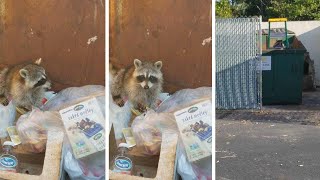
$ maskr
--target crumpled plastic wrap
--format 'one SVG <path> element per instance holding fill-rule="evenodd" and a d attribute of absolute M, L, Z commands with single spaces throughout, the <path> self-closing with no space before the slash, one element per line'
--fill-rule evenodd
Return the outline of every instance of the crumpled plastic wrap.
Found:
<path fill-rule="evenodd" d="M 156 111 L 150 110 L 146 113 L 139 116 L 135 118 L 132 125 L 132 129 L 137 145 L 145 149 L 144 155 L 159 155 L 162 138 L 162 132 L 166 130 L 174 132 L 179 133 L 174 115 L 173 113 L 176 111 L 208 99 L 212 98 L 212 87 L 201 87 L 196 89 L 185 89 L 178 91 L 172 95 L 167 99 L 160 104 Z M 200 178 L 205 179 L 211 179 L 211 161 L 206 163 L 204 167 L 198 164 L 191 164 L 188 160 L 185 152 L 182 146 L 178 146 L 177 156 L 178 160 L 177 165 L 178 171 L 183 178 L 184 179 L 196 179 Z M 182 144 L 181 140 L 179 144 Z"/>
<path fill-rule="evenodd" d="M 57 131 L 62 132 L 64 128 L 61 118 L 58 112 L 54 111 L 42 111 L 37 108 L 35 108 L 30 112 L 20 116 L 16 124 L 16 128 L 22 144 L 26 146 L 26 150 L 32 152 L 37 153 L 44 152 L 45 150 L 47 139 L 47 134 L 48 130 L 53 131 Z"/>
<path fill-rule="evenodd" d="M 13 104 L 11 100 L 7 106 L 0 104 L 0 138 L 4 138 L 8 136 L 7 129 L 7 127 L 12 126 L 16 116 L 16 108 Z"/>

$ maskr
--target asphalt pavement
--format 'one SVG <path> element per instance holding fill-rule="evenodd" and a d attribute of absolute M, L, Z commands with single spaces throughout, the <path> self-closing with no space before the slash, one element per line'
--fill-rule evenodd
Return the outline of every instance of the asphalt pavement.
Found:
<path fill-rule="evenodd" d="M 234 179 L 238 180 L 265 179 L 295 180 L 314 179 L 320 179 L 320 126 L 284 123 L 264 122 L 239 121 L 231 120 L 216 120 L 216 178 L 221 180 Z"/>
<path fill-rule="evenodd" d="M 221 180 L 261 180 L 265 179 L 288 180 L 320 180 L 320 91 L 304 93 L 303 105 L 293 106 L 272 106 L 266 107 L 261 111 L 217 111 L 216 117 L 216 179 Z"/>

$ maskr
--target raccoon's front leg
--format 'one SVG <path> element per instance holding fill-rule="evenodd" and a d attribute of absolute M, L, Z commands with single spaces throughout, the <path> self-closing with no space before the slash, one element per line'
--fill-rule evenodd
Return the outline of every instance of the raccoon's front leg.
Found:
<path fill-rule="evenodd" d="M 153 95 L 151 98 L 150 96 L 148 100 L 149 106 L 151 109 L 156 109 L 158 105 L 157 106 L 157 101 L 155 100 L 157 100 Z"/>
<path fill-rule="evenodd" d="M 146 112 L 147 111 L 146 106 L 140 103 L 138 103 L 137 108 L 141 113 Z"/>
<path fill-rule="evenodd" d="M 116 96 L 112 96 L 113 100 L 119 107 L 123 107 L 125 103 L 123 99 L 122 100 L 121 95 L 114 95 Z"/>
<path fill-rule="evenodd" d="M 136 109 L 140 112 L 143 113 L 147 111 L 145 103 L 141 102 L 133 101 L 131 102 L 132 104 L 134 109 Z"/>
<path fill-rule="evenodd" d="M 145 94 L 138 91 L 138 93 L 135 93 L 129 94 L 129 98 L 131 103 L 133 107 L 134 108 L 140 111 L 141 113 L 146 112 L 147 109 L 145 108 L 148 106 L 146 96 Z"/>
<path fill-rule="evenodd" d="M 113 100 L 119 107 L 123 107 L 125 103 L 126 102 L 122 99 L 123 89 L 122 82 L 125 70 L 123 69 L 121 69 L 113 79 L 112 83 L 111 84 L 111 95 L 113 99 Z"/>

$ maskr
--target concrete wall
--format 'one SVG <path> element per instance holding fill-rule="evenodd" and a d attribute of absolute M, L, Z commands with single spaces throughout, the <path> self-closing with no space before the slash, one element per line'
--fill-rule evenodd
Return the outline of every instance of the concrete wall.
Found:
<path fill-rule="evenodd" d="M 291 21 L 289 22 L 288 23 L 288 29 L 294 32 L 299 40 L 301 41 L 306 48 L 309 53 L 311 58 L 314 62 L 316 78 L 315 76 L 315 82 L 317 86 L 320 86 L 320 21 Z M 271 23 L 271 28 L 284 27 L 284 23 Z M 267 21 L 262 23 L 262 28 L 264 29 L 268 29 L 268 25 Z"/>

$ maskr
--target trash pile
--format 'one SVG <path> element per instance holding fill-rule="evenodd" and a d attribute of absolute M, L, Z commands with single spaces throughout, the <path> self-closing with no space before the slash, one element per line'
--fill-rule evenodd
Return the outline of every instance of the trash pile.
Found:
<path fill-rule="evenodd" d="M 45 91 L 41 106 L 33 106 L 18 118 L 15 104 L 9 99 L 6 105 L 0 104 L 0 137 L 9 140 L 3 143 L 3 150 L 0 156 L 0 170 L 21 173 L 18 171 L 19 157 L 14 156 L 14 147 L 23 145 L 25 151 L 36 154 L 45 152 L 49 133 L 55 135 L 65 134 L 63 145 L 61 167 L 71 179 L 82 179 L 97 180 L 105 178 L 105 140 L 106 136 L 105 131 L 105 87 L 97 85 L 89 85 L 81 87 L 73 87 L 67 88 L 57 93 L 50 91 Z M 138 112 L 127 100 L 121 108 L 110 97 L 109 108 L 110 130 L 113 126 L 116 140 L 124 141 L 127 143 L 120 143 L 117 154 L 112 159 L 111 171 L 119 173 L 132 175 L 135 163 L 129 152 L 133 148 L 137 147 L 142 155 L 147 158 L 161 155 L 162 140 L 168 141 L 168 139 L 162 139 L 164 133 L 179 135 L 178 145 L 176 151 L 176 170 L 183 179 L 211 179 L 212 139 L 212 87 L 202 87 L 195 89 L 183 89 L 171 95 L 163 93 L 158 96 L 155 109 L 151 109 L 147 107 L 145 112 Z M 46 85 L 47 80 L 43 78 L 36 84 Z"/>
<path fill-rule="evenodd" d="M 211 179 L 212 169 L 212 113 L 212 87 L 203 87 L 195 89 L 185 89 L 178 91 L 170 96 L 167 94 L 163 94 L 158 98 L 161 102 L 156 109 L 149 109 L 145 112 L 133 118 L 131 126 L 129 128 L 130 114 L 130 105 L 128 104 L 121 108 L 110 102 L 110 125 L 113 124 L 117 140 L 124 138 L 130 146 L 126 146 L 129 148 L 136 145 L 145 157 L 151 157 L 155 155 L 159 155 L 161 150 L 162 136 L 163 132 L 170 133 L 174 133 L 179 134 L 179 139 L 176 153 L 177 161 L 177 171 L 182 178 L 187 180 L 206 179 Z M 121 131 L 130 128 L 135 145 L 129 142 L 126 134 Z M 127 162 L 118 166 L 130 165 L 132 167 L 135 163 L 128 158 Z M 119 172 L 118 168 L 114 168 L 114 172 Z M 117 163 L 114 159 L 113 164 Z M 127 171 L 122 172 L 127 174 Z"/>
<path fill-rule="evenodd" d="M 88 85 L 81 87 L 71 87 L 63 90 L 57 93 L 50 91 L 46 92 L 42 106 L 38 107 L 32 107 L 32 109 L 19 117 L 15 124 L 16 114 L 16 109 L 11 100 L 7 106 L 0 105 L 1 126 L 0 131 L 1 138 L 10 138 L 11 141 L 6 141 L 3 145 L 3 152 L 0 158 L 9 158 L 3 156 L 6 155 L 17 159 L 10 158 L 12 165 L 11 169 L 4 169 L 0 164 L 0 170 L 22 173 L 17 171 L 19 163 L 19 159 L 12 155 L 12 147 L 23 145 L 25 151 L 32 153 L 45 153 L 49 130 L 53 134 L 57 134 L 65 133 L 62 152 L 62 164 L 61 168 L 66 171 L 71 179 L 89 179 L 96 180 L 105 178 L 105 86 L 95 85 Z"/>

